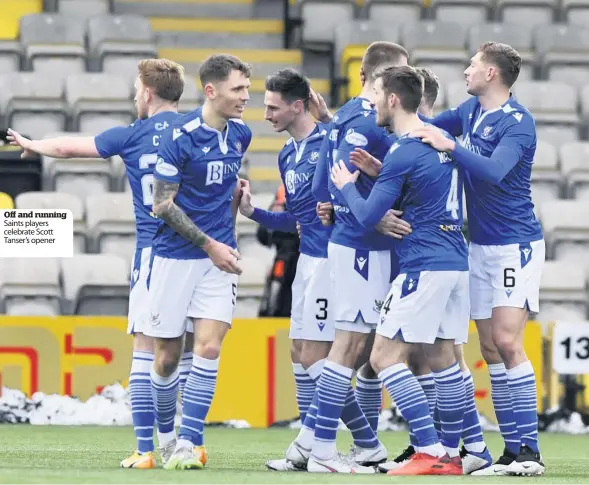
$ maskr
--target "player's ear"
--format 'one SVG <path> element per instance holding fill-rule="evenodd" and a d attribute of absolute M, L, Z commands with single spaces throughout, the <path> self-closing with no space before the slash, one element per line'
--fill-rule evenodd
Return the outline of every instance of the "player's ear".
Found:
<path fill-rule="evenodd" d="M 207 83 L 204 88 L 204 94 L 205 94 L 207 98 L 214 99 L 216 94 L 216 90 L 212 83 Z"/>
<path fill-rule="evenodd" d="M 365 72 L 362 66 L 360 69 L 360 77 L 361 85 L 363 88 L 366 82 L 366 77 Z"/>

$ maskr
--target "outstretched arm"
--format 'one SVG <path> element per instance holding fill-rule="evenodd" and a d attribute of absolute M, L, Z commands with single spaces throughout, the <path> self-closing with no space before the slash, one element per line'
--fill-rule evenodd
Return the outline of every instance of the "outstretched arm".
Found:
<path fill-rule="evenodd" d="M 35 153 L 45 156 L 62 159 L 79 157 L 82 158 L 98 158 L 100 155 L 96 145 L 94 137 L 74 137 L 70 136 L 58 137 L 42 140 L 32 140 L 25 137 L 13 130 L 9 128 L 7 137 L 11 145 L 20 146 L 24 151 L 20 158 L 26 158 Z"/>

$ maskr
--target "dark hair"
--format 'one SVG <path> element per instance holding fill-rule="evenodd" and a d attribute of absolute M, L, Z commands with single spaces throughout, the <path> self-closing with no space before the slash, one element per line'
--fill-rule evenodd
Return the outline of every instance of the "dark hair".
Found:
<path fill-rule="evenodd" d="M 371 44 L 367 49 L 362 60 L 362 69 L 367 80 L 372 81 L 376 70 L 387 65 L 399 65 L 402 61 L 404 57 L 407 61 L 409 59 L 409 55 L 406 49 L 400 45 L 395 43 L 383 41 L 379 41 Z"/>
<path fill-rule="evenodd" d="M 423 95 L 423 82 L 422 78 L 415 68 L 408 66 L 388 66 L 376 72 L 374 77 L 382 79 L 383 89 L 387 97 L 394 93 L 399 97 L 401 105 L 406 112 L 417 112 Z"/>
<path fill-rule="evenodd" d="M 284 68 L 267 77 L 265 83 L 265 88 L 267 91 L 279 93 L 285 102 L 291 104 L 298 100 L 304 101 L 305 110 L 309 108 L 310 89 L 310 82 L 306 77 L 294 69 L 290 68 Z"/>
<path fill-rule="evenodd" d="M 439 80 L 432 70 L 426 67 L 415 67 L 416 70 L 423 80 L 423 99 L 428 107 L 433 107 L 438 96 L 440 87 Z"/>
<path fill-rule="evenodd" d="M 518 78 L 521 69 L 522 59 L 518 52 L 512 47 L 506 44 L 495 42 L 486 42 L 479 47 L 478 52 L 482 52 L 482 61 L 488 63 L 495 65 L 498 69 L 503 82 L 507 87 L 511 88 Z"/>
<path fill-rule="evenodd" d="M 226 54 L 221 54 L 217 55 L 212 55 L 205 60 L 201 65 L 199 69 L 199 76 L 201 84 L 203 87 L 210 82 L 218 82 L 227 80 L 231 73 L 236 70 L 242 72 L 248 79 L 251 75 L 251 68 L 249 64 L 243 62 L 238 58 L 234 56 Z"/>

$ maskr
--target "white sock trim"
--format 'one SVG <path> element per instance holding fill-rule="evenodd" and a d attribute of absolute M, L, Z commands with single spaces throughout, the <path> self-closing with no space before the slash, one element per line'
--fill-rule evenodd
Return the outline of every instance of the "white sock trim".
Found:
<path fill-rule="evenodd" d="M 488 367 L 489 373 L 491 376 L 504 374 L 506 372 L 506 368 L 504 363 L 500 363 L 498 364 L 489 364 Z"/>
<path fill-rule="evenodd" d="M 194 354 L 192 360 L 192 366 L 198 367 L 209 370 L 218 370 L 219 366 L 220 359 L 218 358 L 213 360 L 202 357 Z"/>
<path fill-rule="evenodd" d="M 153 367 L 151 367 L 150 372 L 150 377 L 152 381 L 156 384 L 160 386 L 165 386 L 173 382 L 178 379 L 179 373 L 177 368 L 171 375 L 167 377 L 161 376 L 157 373 Z"/>
<path fill-rule="evenodd" d="M 353 368 L 349 368 L 331 361 L 327 360 L 324 367 L 332 370 L 350 379 L 351 380 L 354 370 Z"/>
<path fill-rule="evenodd" d="M 507 369 L 506 371 L 508 378 L 512 380 L 514 379 L 518 379 L 522 377 L 530 375 L 534 375 L 534 370 L 532 365 L 530 361 L 526 361 L 510 369 Z"/>
<path fill-rule="evenodd" d="M 311 378 L 315 381 L 317 381 L 318 380 L 320 376 L 324 366 L 327 359 L 325 358 L 320 360 L 319 360 L 310 366 L 307 370 L 307 372 Z"/>

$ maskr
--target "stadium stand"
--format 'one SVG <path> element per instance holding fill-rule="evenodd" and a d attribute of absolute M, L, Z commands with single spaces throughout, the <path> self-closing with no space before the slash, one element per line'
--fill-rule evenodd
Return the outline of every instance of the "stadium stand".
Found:
<path fill-rule="evenodd" d="M 129 123 L 135 117 L 132 99 L 137 60 L 153 56 L 167 57 L 185 65 L 188 81 L 180 107 L 184 112 L 195 108 L 203 100 L 196 78 L 199 64 L 213 52 L 230 52 L 253 64 L 251 99 L 243 117 L 255 134 L 246 158 L 244 174 L 251 180 L 258 205 L 266 207 L 278 182 L 276 156 L 286 137 L 273 132 L 263 115 L 264 76 L 283 66 L 301 67 L 312 80 L 314 88 L 336 107 L 359 91 L 358 69 L 363 51 L 374 40 L 398 41 L 409 49 L 413 64 L 430 66 L 439 76 L 443 87 L 435 110 L 456 106 L 466 98 L 462 73 L 475 49 L 486 40 L 504 41 L 519 49 L 525 65 L 513 91 L 537 118 L 539 140 L 532 182 L 536 211 L 547 234 L 548 260 L 543 281 L 541 319 L 572 316 L 586 319 L 589 226 L 585 223 L 589 193 L 589 87 L 584 85 L 589 74 L 589 2 L 585 0 L 432 0 L 424 4 L 418 0 L 300 0 L 209 0 L 4 0 L 0 24 L 0 128 L 12 127 L 32 137 L 47 137 L 62 133 L 95 134 L 112 125 Z M 25 261 L 4 261 L 1 276 L 3 308 L 8 313 L 126 313 L 124 298 L 133 246 L 132 210 L 122 162 L 118 157 L 108 160 L 41 160 L 41 192 L 36 192 L 34 181 L 13 183 L 21 192 L 0 193 L 0 208 L 68 208 L 75 214 L 75 259 L 31 265 Z M 255 241 L 256 225 L 239 215 L 237 225 L 244 270 L 239 292 L 245 303 L 237 308 L 238 316 L 251 316 L 274 254 Z M 23 177 L 11 170 L 7 177 Z"/>

